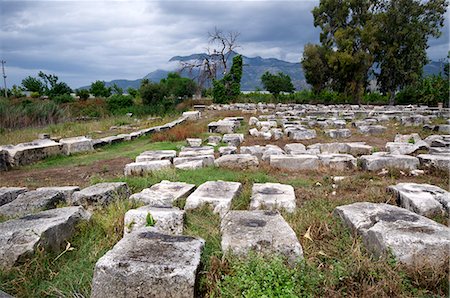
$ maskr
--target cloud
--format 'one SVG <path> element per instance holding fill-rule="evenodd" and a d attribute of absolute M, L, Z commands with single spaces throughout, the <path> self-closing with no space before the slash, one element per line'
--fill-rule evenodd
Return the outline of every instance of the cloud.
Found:
<path fill-rule="evenodd" d="M 167 61 L 173 56 L 204 52 L 208 45 L 207 41 L 208 33 L 216 27 L 226 31 L 239 31 L 240 35 L 238 51 L 246 55 L 279 58 L 298 63 L 305 43 L 318 42 L 319 30 L 313 27 L 312 8 L 318 4 L 318 0 L 312 1 L 169 1 L 2 1 L 0 7 L 0 43 L 2 59 L 7 60 L 8 85 L 19 84 L 23 78 L 29 75 L 35 76 L 40 69 L 55 74 L 74 88 L 89 84 L 94 80 L 133 79 L 143 77 L 148 73 L 159 68 L 175 67 Z M 430 42 L 429 55 L 434 59 L 445 57 L 448 49 L 448 24 L 442 37 Z"/>

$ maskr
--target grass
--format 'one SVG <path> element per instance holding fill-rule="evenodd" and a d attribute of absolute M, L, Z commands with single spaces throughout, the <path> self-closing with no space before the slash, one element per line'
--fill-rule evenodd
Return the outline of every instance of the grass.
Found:
<path fill-rule="evenodd" d="M 48 125 L 40 127 L 30 127 L 21 129 L 7 130 L 6 129 L 0 130 L 0 145 L 12 144 L 16 144 L 24 142 L 29 142 L 37 139 L 39 134 L 44 133 L 48 133 L 53 137 L 60 137 L 62 138 L 88 135 L 94 138 L 99 138 L 133 131 L 154 126 L 162 125 L 175 119 L 177 117 L 169 116 L 160 119 L 149 121 L 144 118 L 132 118 L 125 116 L 111 116 L 96 120 L 84 121 L 68 122 Z M 119 129 L 113 130 L 109 130 L 113 126 L 119 127 Z M 130 128 L 120 128 L 120 126 L 127 126 Z"/>
<path fill-rule="evenodd" d="M 95 150 L 95 152 L 82 153 L 69 156 L 62 156 L 62 155 L 50 157 L 38 163 L 24 167 L 26 170 L 33 169 L 44 169 L 57 166 L 80 165 L 88 165 L 103 160 L 109 160 L 122 157 L 125 157 L 133 159 L 145 150 L 179 150 L 182 144 L 181 142 L 176 143 L 168 142 L 152 142 L 149 137 L 141 137 L 130 142 L 125 142 L 108 145 Z"/>
<path fill-rule="evenodd" d="M 245 210 L 249 206 L 252 185 L 256 183 L 275 182 L 293 185 L 297 199 L 297 210 L 292 214 L 282 214 L 296 234 L 303 248 L 304 259 L 295 268 L 289 267 L 280 256 L 264 257 L 252 254 L 243 259 L 221 254 L 220 217 L 206 207 L 186 212 L 185 234 L 203 238 L 206 243 L 202 254 L 197 295 L 203 297 L 398 297 L 449 297 L 449 267 L 406 269 L 399 265 L 392 256 L 382 259 L 375 259 L 365 248 L 360 238 L 352 233 L 332 214 L 337 206 L 361 201 L 395 203 L 394 197 L 386 192 L 387 186 L 401 182 L 410 182 L 434 184 L 445 189 L 448 185 L 449 174 L 433 171 L 418 177 L 407 177 L 395 171 L 383 177 L 371 172 L 354 171 L 342 173 L 320 171 L 284 172 L 271 169 L 262 165 L 258 170 L 241 171 L 209 167 L 196 170 L 168 170 L 155 172 L 143 177 L 126 177 L 119 175 L 112 177 L 93 177 L 90 184 L 107 181 L 126 181 L 134 193 L 163 180 L 188 182 L 197 185 L 213 180 L 236 181 L 242 184 L 241 194 L 232 202 L 232 209 Z M 95 212 L 91 223 L 80 225 L 78 231 L 69 242 L 76 249 L 67 252 L 55 261 L 58 254 L 40 250 L 27 262 L 7 272 L 0 272 L 0 289 L 19 297 L 57 296 L 62 297 L 89 297 L 95 262 L 121 238 L 123 230 L 123 216 L 128 209 L 137 207 L 128 202 L 122 201 Z M 155 138 L 143 137 L 133 141 L 107 146 L 89 154 L 81 154 L 68 157 L 53 157 L 24 169 L 45 169 L 97 162 L 117 158 L 133 158 L 146 150 L 178 149 L 185 141 L 169 142 L 187 136 L 196 136 L 199 130 L 203 137 L 206 123 L 229 115 L 223 113 L 197 123 L 203 130 L 190 125 L 182 125 L 179 130 L 172 130 L 159 135 L 161 142 L 154 142 Z M 386 134 L 378 138 L 368 137 L 375 144 L 392 141 L 397 129 L 402 133 L 418 132 L 419 128 L 396 128 L 390 124 Z M 335 183 L 331 180 L 331 175 L 348 175 L 348 179 Z M 181 209 L 184 205 L 184 199 L 176 203 Z M 328 140 L 321 136 L 316 142 Z M 242 131 L 248 129 L 243 124 Z M 445 219 L 437 219 L 445 224 Z"/>
<path fill-rule="evenodd" d="M 112 248 L 114 244 L 122 238 L 123 230 L 123 217 L 126 211 L 136 207 L 130 201 L 118 201 L 105 208 L 95 211 L 90 222 L 80 224 L 74 237 L 69 241 L 74 250 L 67 252 L 55 261 L 59 253 L 46 252 L 39 248 L 34 257 L 9 271 L 0 271 L 0 289 L 19 297 L 89 297 L 94 266 L 98 259 L 105 253 Z"/>

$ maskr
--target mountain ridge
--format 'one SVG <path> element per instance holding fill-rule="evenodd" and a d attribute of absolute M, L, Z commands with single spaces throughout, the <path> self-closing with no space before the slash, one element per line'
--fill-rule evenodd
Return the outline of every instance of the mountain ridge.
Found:
<path fill-rule="evenodd" d="M 300 62 L 290 62 L 275 58 L 262 58 L 261 56 L 249 57 L 243 55 L 243 74 L 241 82 L 241 90 L 246 91 L 260 90 L 263 89 L 260 79 L 265 70 L 273 73 L 282 72 L 290 76 L 296 90 L 300 90 L 308 88 Z M 104 82 L 107 87 L 116 84 L 125 90 L 130 87 L 135 89 L 139 88 L 142 79 L 147 79 L 153 82 L 157 82 L 166 77 L 169 72 L 175 71 L 173 70 L 156 69 L 146 75 L 141 79 L 130 80 L 120 79 Z M 438 74 L 442 67 L 442 63 L 437 61 L 432 61 L 424 67 L 424 76 Z M 205 53 L 198 53 L 185 56 L 173 56 L 168 62 L 184 62 L 201 58 L 208 54 Z M 195 77 L 196 73 L 190 73 L 187 71 L 182 71 L 180 76 L 191 78 Z M 231 52 L 227 67 L 230 67 L 232 58 L 239 53 Z M 88 89 L 90 86 L 84 86 L 77 89 Z"/>

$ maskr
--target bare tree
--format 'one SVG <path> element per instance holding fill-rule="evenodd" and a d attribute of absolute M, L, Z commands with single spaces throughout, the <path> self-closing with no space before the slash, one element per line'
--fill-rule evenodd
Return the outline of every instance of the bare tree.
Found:
<path fill-rule="evenodd" d="M 213 32 L 208 33 L 209 37 L 208 42 L 210 46 L 206 49 L 206 53 L 200 56 L 195 60 L 180 62 L 180 68 L 179 72 L 187 71 L 191 77 L 197 80 L 198 89 L 196 93 L 197 96 L 206 85 L 216 79 L 219 71 L 224 75 L 228 72 L 228 67 L 227 65 L 230 58 L 235 49 L 238 48 L 237 40 L 240 34 L 239 32 L 224 32 L 216 27 Z"/>

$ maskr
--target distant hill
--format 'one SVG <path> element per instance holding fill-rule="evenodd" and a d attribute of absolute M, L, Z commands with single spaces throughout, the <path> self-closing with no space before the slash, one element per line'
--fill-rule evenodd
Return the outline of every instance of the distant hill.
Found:
<path fill-rule="evenodd" d="M 267 71 L 274 73 L 282 72 L 290 76 L 294 85 L 297 90 L 305 89 L 307 86 L 303 71 L 300 63 L 293 63 L 274 58 L 250 57 L 243 56 L 243 61 L 244 65 L 243 70 L 243 76 L 241 82 L 241 90 L 248 91 L 263 89 L 260 79 L 263 73 Z M 130 87 L 137 89 L 140 85 L 141 79 L 137 79 L 135 80 L 115 80 L 105 83 L 107 87 L 116 84 L 125 90 Z M 166 77 L 170 70 L 158 69 L 147 74 L 144 78 L 151 80 L 149 81 L 157 82 Z M 438 74 L 442 68 L 442 64 L 439 62 L 433 61 L 424 67 L 424 76 Z M 202 53 L 185 56 L 175 56 L 170 59 L 169 62 L 184 62 L 198 59 L 205 55 L 207 55 Z M 189 74 L 187 71 L 180 74 L 184 77 L 192 77 L 196 75 L 195 73 Z M 231 59 L 238 54 L 234 52 L 230 54 L 229 67 L 231 66 Z M 81 88 L 89 88 L 89 86 L 79 87 Z"/>

